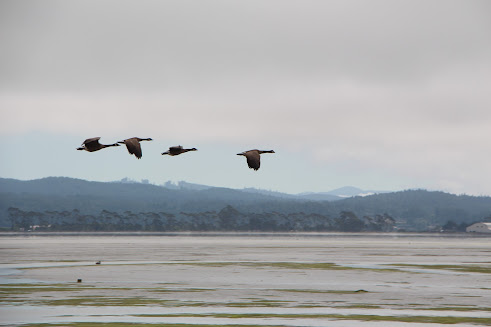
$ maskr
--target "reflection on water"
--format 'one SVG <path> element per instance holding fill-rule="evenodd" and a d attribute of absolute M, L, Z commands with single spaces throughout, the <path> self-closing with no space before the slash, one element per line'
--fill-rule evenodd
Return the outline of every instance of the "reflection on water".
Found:
<path fill-rule="evenodd" d="M 18 235 L 0 236 L 0 280 L 4 295 L 0 312 L 0 324 L 7 326 L 26 323 L 113 322 L 221 324 L 307 326 L 354 326 L 361 319 L 366 326 L 424 325 L 418 317 L 427 317 L 433 326 L 444 326 L 443 317 L 449 317 L 462 326 L 491 321 L 491 273 L 491 239 L 484 237 L 443 237 L 432 235 L 304 233 L 300 234 L 238 233 L 167 234 L 138 234 L 113 233 L 109 234 Z M 386 317 L 401 317 L 389 322 Z"/>

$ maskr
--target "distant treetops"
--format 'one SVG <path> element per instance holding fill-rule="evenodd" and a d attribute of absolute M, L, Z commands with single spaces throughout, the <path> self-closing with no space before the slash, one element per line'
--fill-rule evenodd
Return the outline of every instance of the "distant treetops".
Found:
<path fill-rule="evenodd" d="M 152 138 L 146 138 L 132 137 L 116 143 L 106 145 L 99 143 L 100 137 L 94 137 L 85 140 L 77 150 L 84 150 L 90 152 L 97 151 L 109 147 L 121 146 L 119 144 L 125 144 L 130 155 L 134 155 L 139 160 L 142 156 L 142 151 L 140 143 L 142 141 L 152 141 Z M 245 156 L 249 167 L 250 168 L 256 171 L 260 168 L 260 155 L 264 153 L 276 153 L 272 150 L 260 150 L 254 149 L 239 153 L 236 155 Z M 170 149 L 160 154 L 164 155 L 175 156 L 191 151 L 197 151 L 197 148 L 184 149 L 181 145 L 168 147 Z"/>

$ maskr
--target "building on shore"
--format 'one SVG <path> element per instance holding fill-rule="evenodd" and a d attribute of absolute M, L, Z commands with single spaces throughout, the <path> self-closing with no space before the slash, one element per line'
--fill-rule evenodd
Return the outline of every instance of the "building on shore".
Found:
<path fill-rule="evenodd" d="M 480 223 L 475 223 L 471 225 L 466 228 L 466 232 L 486 233 L 491 233 L 491 223 L 483 222 L 478 222 Z"/>

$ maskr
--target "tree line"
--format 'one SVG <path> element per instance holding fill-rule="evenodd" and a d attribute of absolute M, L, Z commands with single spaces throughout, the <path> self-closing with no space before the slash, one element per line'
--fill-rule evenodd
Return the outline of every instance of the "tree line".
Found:
<path fill-rule="evenodd" d="M 409 231 L 447 230 L 461 231 L 474 222 L 482 221 L 491 216 L 491 197 L 478 197 L 420 190 L 411 190 L 360 197 L 361 196 L 335 201 L 322 201 L 304 200 L 290 195 L 288 198 L 217 187 L 197 190 L 185 189 L 170 189 L 154 185 L 140 184 L 91 182 L 67 178 L 57 177 L 31 181 L 20 181 L 0 178 L 0 229 L 11 229 L 8 208 L 19 208 L 23 211 L 37 213 L 32 216 L 59 221 L 51 217 L 67 215 L 78 208 L 84 211 L 73 215 L 74 219 L 67 220 L 64 224 L 72 224 L 77 219 L 84 219 L 94 226 L 107 224 L 102 222 L 101 217 L 111 216 L 109 225 L 114 224 L 130 229 L 133 215 L 140 217 L 132 223 L 137 226 L 141 224 L 141 230 L 151 230 L 151 224 L 142 217 L 155 213 L 158 217 L 156 223 L 161 222 L 167 228 L 186 230 L 196 229 L 196 221 L 204 220 L 203 225 L 210 229 L 224 229 L 228 225 L 216 222 L 220 211 L 230 205 L 239 212 L 236 228 L 259 229 L 269 225 L 296 231 L 297 225 L 302 225 L 304 229 L 340 230 L 339 221 L 342 212 L 352 213 L 366 225 L 360 230 L 372 230 L 381 224 L 376 221 L 381 220 L 385 213 L 397 221 L 397 228 Z M 301 221 L 310 219 L 318 221 L 314 227 Z M 176 220 L 177 227 L 172 227 L 172 219 Z M 46 225 L 35 222 L 27 225 Z M 192 215 L 199 217 L 190 222 Z M 54 226 L 59 227 L 61 223 L 55 222 Z"/>
<path fill-rule="evenodd" d="M 76 209 L 69 211 L 27 211 L 14 207 L 8 208 L 8 216 L 12 231 L 84 231 L 88 232 L 105 231 L 150 231 L 154 232 L 181 231 L 330 231 L 353 232 L 369 231 L 386 232 L 394 230 L 395 221 L 390 215 L 386 214 L 359 217 L 351 211 L 343 211 L 333 217 L 321 214 L 300 212 L 287 214 L 278 212 L 247 213 L 239 212 L 235 207 L 228 205 L 219 211 L 209 211 L 194 213 L 181 212 L 177 214 L 162 212 L 141 212 L 137 213 L 130 211 L 118 212 L 103 210 L 98 214 L 86 214 Z"/>

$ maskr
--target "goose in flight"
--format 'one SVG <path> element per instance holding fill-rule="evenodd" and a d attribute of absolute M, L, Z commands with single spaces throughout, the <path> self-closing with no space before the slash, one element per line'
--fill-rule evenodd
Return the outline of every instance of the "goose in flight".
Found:
<path fill-rule="evenodd" d="M 263 153 L 276 153 L 272 150 L 259 150 L 255 149 L 253 150 L 245 151 L 236 155 L 241 155 L 246 157 L 249 168 L 253 169 L 257 171 L 260 167 L 260 155 Z"/>
<path fill-rule="evenodd" d="M 142 152 L 140 144 L 141 141 L 152 141 L 152 139 L 150 138 L 142 138 L 134 137 L 132 138 L 126 139 L 122 141 L 120 141 L 117 143 L 125 144 L 129 153 L 135 155 L 139 160 L 142 156 Z"/>
<path fill-rule="evenodd" d="M 174 156 L 191 151 L 197 151 L 197 148 L 185 149 L 180 145 L 179 146 L 175 146 L 169 147 L 169 150 L 165 152 L 162 153 L 162 155 L 167 155 Z"/>
<path fill-rule="evenodd" d="M 120 146 L 118 143 L 110 144 L 106 145 L 104 144 L 100 144 L 99 141 L 100 137 L 95 137 L 87 139 L 83 142 L 81 147 L 77 148 L 77 150 L 84 150 L 90 152 L 98 151 L 99 150 L 107 147 Z"/>

